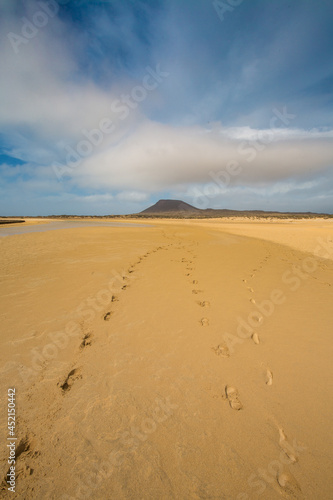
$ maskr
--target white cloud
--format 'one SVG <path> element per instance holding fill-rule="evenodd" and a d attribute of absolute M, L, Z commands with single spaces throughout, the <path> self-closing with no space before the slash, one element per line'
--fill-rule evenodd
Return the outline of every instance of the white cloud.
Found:
<path fill-rule="evenodd" d="M 112 136 L 105 135 L 100 149 L 118 140 L 141 118 L 140 107 L 132 109 L 125 120 L 121 120 L 119 112 L 112 111 L 111 106 L 120 95 L 129 91 L 138 82 L 130 81 L 122 82 L 118 80 L 107 89 L 102 89 L 91 80 L 82 76 L 73 54 L 69 42 L 74 36 L 67 25 L 62 22 L 58 17 L 50 18 L 47 26 L 40 29 L 34 37 L 18 47 L 16 54 L 7 35 L 11 32 L 20 36 L 23 24 L 20 19 L 14 19 L 8 12 L 0 21 L 0 30 L 3 34 L 4 43 L 0 47 L 0 58 L 3 70 L 0 82 L 0 93 L 3 97 L 0 119 L 0 131 L 5 137 L 7 151 L 16 157 L 25 161 L 34 161 L 40 164 L 55 161 L 66 154 L 64 145 L 76 146 L 78 142 L 85 139 L 84 130 L 89 131 L 98 128 L 102 120 L 106 118 L 112 121 L 116 129 Z M 39 11 L 38 2 L 28 2 L 31 13 Z"/>
<path fill-rule="evenodd" d="M 77 200 L 86 202 L 91 203 L 109 202 L 113 200 L 114 198 L 114 196 L 110 194 L 96 194 L 92 195 L 76 196 Z"/>
<path fill-rule="evenodd" d="M 118 193 L 116 196 L 116 198 L 122 201 L 139 202 L 145 201 L 148 199 L 148 195 L 146 193 L 133 191 L 125 191 Z"/>
<path fill-rule="evenodd" d="M 176 128 L 146 121 L 132 134 L 116 146 L 95 154 L 73 170 L 73 181 L 82 187 L 129 189 L 152 192 L 158 190 L 171 189 L 180 184 L 212 182 L 211 171 L 217 175 L 226 170 L 231 161 L 240 166 L 241 172 L 232 178 L 232 184 L 267 184 L 292 178 L 304 179 L 309 176 L 321 175 L 325 170 L 333 166 L 332 131 L 274 130 L 258 130 L 241 128 L 221 129 L 209 131 L 199 127 Z"/>

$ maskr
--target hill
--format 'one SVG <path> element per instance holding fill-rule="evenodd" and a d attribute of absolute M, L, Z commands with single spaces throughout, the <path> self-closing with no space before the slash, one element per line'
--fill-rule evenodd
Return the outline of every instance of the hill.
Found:
<path fill-rule="evenodd" d="M 179 213 L 188 212 L 194 213 L 202 211 L 189 204 L 180 200 L 165 200 L 161 199 L 155 204 L 141 212 L 141 214 L 158 214 Z"/>
<path fill-rule="evenodd" d="M 302 212 L 285 212 L 254 210 L 244 210 L 214 209 L 210 208 L 204 209 L 200 209 L 180 200 L 165 200 L 161 199 L 155 204 L 139 213 L 123 216 L 129 218 L 133 217 L 182 218 L 213 218 L 236 217 L 259 218 L 265 218 L 276 217 L 281 219 L 288 218 L 292 218 L 296 219 L 303 218 L 314 218 L 318 217 L 331 218 L 333 215 L 320 213 Z"/>

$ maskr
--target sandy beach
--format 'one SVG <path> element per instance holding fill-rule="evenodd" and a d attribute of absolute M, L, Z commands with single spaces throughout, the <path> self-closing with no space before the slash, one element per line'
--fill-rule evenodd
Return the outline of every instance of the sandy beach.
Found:
<path fill-rule="evenodd" d="M 1 237 L 1 395 L 5 402 L 9 388 L 15 388 L 16 414 L 16 494 L 9 492 L 5 484 L 10 448 L 3 444 L 1 450 L 2 497 L 26 499 L 238 499 L 332 499 L 332 374 L 333 220 L 215 220 L 161 220 L 135 221 L 139 227 L 81 227 Z M 1 407 L 1 443 L 8 443 L 6 402 Z"/>

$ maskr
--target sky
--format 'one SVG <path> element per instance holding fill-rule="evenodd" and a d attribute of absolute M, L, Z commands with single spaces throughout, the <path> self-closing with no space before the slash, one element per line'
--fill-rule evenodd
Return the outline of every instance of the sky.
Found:
<path fill-rule="evenodd" d="M 333 2 L 329 0 L 48 0 L 0 0 L 0 216 L 26 216 L 71 214 L 94 215 L 137 213 L 160 199 L 180 199 L 199 208 L 214 208 L 333 213 Z"/>

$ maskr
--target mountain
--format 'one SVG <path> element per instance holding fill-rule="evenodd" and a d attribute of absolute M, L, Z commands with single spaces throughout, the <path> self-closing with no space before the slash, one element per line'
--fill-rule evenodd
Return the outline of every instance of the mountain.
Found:
<path fill-rule="evenodd" d="M 157 203 L 139 213 L 144 214 L 156 214 L 179 213 L 190 212 L 193 213 L 200 212 L 201 210 L 194 207 L 187 203 L 180 200 L 159 200 Z"/>
<path fill-rule="evenodd" d="M 332 218 L 333 215 L 305 212 L 285 212 L 254 210 L 245 210 L 215 209 L 210 208 L 204 209 L 199 209 L 187 203 L 180 200 L 159 200 L 157 203 L 139 213 L 125 216 L 126 217 L 141 217 L 172 218 L 189 219 L 193 218 L 197 219 L 212 218 L 240 217 L 253 218 L 266 218 L 277 217 L 281 219 L 289 218 L 293 218 L 297 219 L 302 218 L 312 218 L 319 217 Z"/>

